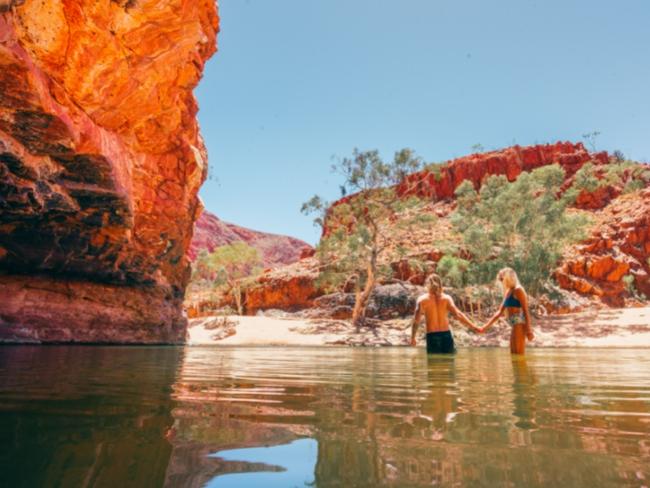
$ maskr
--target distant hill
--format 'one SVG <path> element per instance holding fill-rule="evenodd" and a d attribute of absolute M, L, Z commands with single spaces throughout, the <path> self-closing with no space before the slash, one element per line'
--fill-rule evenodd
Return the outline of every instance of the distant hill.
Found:
<path fill-rule="evenodd" d="M 304 241 L 292 237 L 261 232 L 242 227 L 231 223 L 225 222 L 213 214 L 204 210 L 195 224 L 193 238 L 188 252 L 188 256 L 192 262 L 203 248 L 210 252 L 217 247 L 230 244 L 238 241 L 242 241 L 257 249 L 260 253 L 265 267 L 270 268 L 293 263 L 299 260 L 303 253 L 307 254 L 311 253 L 313 248 Z"/>

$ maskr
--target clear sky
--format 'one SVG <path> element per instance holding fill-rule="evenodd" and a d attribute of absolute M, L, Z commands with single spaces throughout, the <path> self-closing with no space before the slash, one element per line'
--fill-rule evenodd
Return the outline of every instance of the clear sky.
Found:
<path fill-rule="evenodd" d="M 339 182 L 329 171 L 333 156 L 348 156 L 354 147 L 379 150 L 388 158 L 401 147 L 411 147 L 428 162 L 441 161 L 467 154 L 477 142 L 489 149 L 561 140 L 580 141 L 582 134 L 598 130 L 597 149 L 621 150 L 628 158 L 650 161 L 650 0 L 220 0 L 219 51 L 207 65 L 205 75 L 196 92 L 200 108 L 199 118 L 208 149 L 212 179 L 205 183 L 200 193 L 207 209 L 227 221 L 255 229 L 295 236 L 314 244 L 319 234 L 309 218 L 299 213 L 300 204 L 316 193 L 335 199 Z"/>

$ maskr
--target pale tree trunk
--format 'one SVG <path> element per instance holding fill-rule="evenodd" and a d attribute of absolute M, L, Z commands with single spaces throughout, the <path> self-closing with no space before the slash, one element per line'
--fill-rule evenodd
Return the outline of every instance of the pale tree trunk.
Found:
<path fill-rule="evenodd" d="M 233 282 L 231 285 L 231 291 L 233 295 L 235 302 L 237 310 L 238 315 L 243 315 L 242 302 L 241 287 L 238 282 Z"/>
<path fill-rule="evenodd" d="M 358 328 L 363 322 L 365 318 L 368 302 L 375 285 L 376 279 L 376 268 L 377 258 L 376 251 L 373 250 L 372 256 L 367 268 L 367 278 L 363 290 L 357 290 L 355 298 L 355 303 L 352 316 L 352 323 Z"/>

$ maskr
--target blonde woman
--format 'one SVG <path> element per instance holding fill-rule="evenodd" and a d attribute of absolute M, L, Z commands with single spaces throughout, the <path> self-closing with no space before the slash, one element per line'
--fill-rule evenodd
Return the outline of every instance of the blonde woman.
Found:
<path fill-rule="evenodd" d="M 504 268 L 497 274 L 497 280 L 502 284 L 504 295 L 504 299 L 498 310 L 481 330 L 484 331 L 491 326 L 505 313 L 506 318 L 511 327 L 510 349 L 512 354 L 524 354 L 526 338 L 531 341 L 535 338 L 532 329 L 527 294 L 519 282 L 516 272 L 511 268 Z"/>

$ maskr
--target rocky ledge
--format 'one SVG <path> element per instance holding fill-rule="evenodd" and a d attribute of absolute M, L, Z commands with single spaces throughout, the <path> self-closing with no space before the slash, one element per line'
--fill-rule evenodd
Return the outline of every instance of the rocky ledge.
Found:
<path fill-rule="evenodd" d="M 192 235 L 193 224 L 201 209 L 197 194 L 206 172 L 206 154 L 195 117 L 197 108 L 192 91 L 200 79 L 205 61 L 215 52 L 218 23 L 216 4 L 211 0 L 108 0 L 5 0 L 0 3 L 0 297 L 0 341 L 95 342 L 183 342 L 187 323 L 182 311 L 182 299 L 190 272 L 186 254 Z"/>

